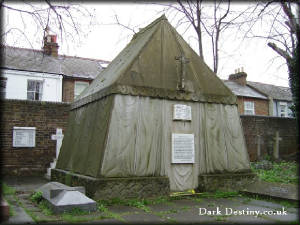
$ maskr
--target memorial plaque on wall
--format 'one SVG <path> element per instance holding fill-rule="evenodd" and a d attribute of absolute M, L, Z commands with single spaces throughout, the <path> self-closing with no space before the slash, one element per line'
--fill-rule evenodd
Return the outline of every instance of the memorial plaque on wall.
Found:
<path fill-rule="evenodd" d="M 13 147 L 35 147 L 35 143 L 36 129 L 35 127 L 14 127 L 13 130 Z"/>
<path fill-rule="evenodd" d="M 186 120 L 191 121 L 192 117 L 191 119 L 191 106 L 180 104 L 176 104 L 174 105 L 173 114 L 173 120 Z"/>
<path fill-rule="evenodd" d="M 194 163 L 194 134 L 188 134 L 172 133 L 172 163 Z"/>

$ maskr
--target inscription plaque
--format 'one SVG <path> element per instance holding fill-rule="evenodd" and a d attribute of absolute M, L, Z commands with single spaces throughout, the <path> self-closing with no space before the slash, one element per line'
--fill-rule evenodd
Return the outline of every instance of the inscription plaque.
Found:
<path fill-rule="evenodd" d="M 13 147 L 35 147 L 35 143 L 36 129 L 35 127 L 13 127 Z"/>
<path fill-rule="evenodd" d="M 194 163 L 194 134 L 188 134 L 172 133 L 172 163 Z"/>
<path fill-rule="evenodd" d="M 173 120 L 186 120 L 191 121 L 191 106 L 180 104 L 176 104 L 174 105 L 173 116 Z"/>

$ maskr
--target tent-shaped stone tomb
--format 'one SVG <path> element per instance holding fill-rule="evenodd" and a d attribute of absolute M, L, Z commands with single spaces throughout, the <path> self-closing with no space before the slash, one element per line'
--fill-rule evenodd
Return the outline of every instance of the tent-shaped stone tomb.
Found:
<path fill-rule="evenodd" d="M 162 16 L 135 34 L 131 41 L 111 63 L 106 69 L 102 71 L 90 85 L 71 106 L 68 124 L 55 171 L 62 173 L 68 171 L 73 174 L 97 179 L 116 178 L 151 177 L 168 177 L 171 191 L 180 191 L 198 187 L 198 176 L 204 174 L 227 173 L 236 173 L 249 171 L 250 167 L 248 155 L 236 103 L 236 97 L 211 70 L 167 21 L 166 17 Z"/>

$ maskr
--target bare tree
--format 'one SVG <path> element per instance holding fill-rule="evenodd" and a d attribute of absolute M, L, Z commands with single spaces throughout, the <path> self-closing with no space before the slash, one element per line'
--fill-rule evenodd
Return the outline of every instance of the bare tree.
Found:
<path fill-rule="evenodd" d="M 253 19 L 246 34 L 247 37 L 252 38 L 265 38 L 268 46 L 281 57 L 285 60 L 289 73 L 289 82 L 293 96 L 294 104 L 293 108 L 297 118 L 299 121 L 299 52 L 300 25 L 299 19 L 300 1 L 291 1 L 269 1 L 265 3 L 261 3 L 253 15 Z M 253 27 L 263 20 L 270 22 L 264 25 L 268 25 L 268 30 L 262 30 L 262 33 L 253 32 Z"/>
<path fill-rule="evenodd" d="M 248 31 L 244 34 L 248 38 L 262 38 L 266 39 L 268 46 L 274 50 L 279 56 L 283 57 L 286 61 L 288 66 L 289 62 L 293 56 L 293 52 L 295 51 L 297 43 L 299 43 L 299 35 L 300 31 L 299 22 L 299 8 L 300 4 L 298 0 L 298 2 L 283 1 L 279 2 L 275 1 L 269 1 L 265 3 L 260 3 L 255 13 L 252 14 L 252 19 Z M 265 20 L 264 25 L 267 29 L 263 30 L 259 33 L 253 31 L 253 27 L 256 25 L 261 26 L 261 21 Z"/>
<path fill-rule="evenodd" d="M 177 0 L 177 3 L 164 4 L 166 7 L 165 12 L 170 14 L 176 12 L 174 17 L 178 17 L 177 27 L 182 25 L 186 25 L 186 30 L 192 27 L 195 32 L 197 37 L 199 55 L 204 61 L 206 56 L 207 52 L 212 52 L 213 70 L 216 74 L 218 72 L 219 62 L 219 54 L 220 38 L 226 29 L 234 27 L 238 30 L 241 25 L 247 20 L 245 15 L 254 6 L 250 6 L 245 9 L 241 11 L 235 11 L 231 10 L 231 5 L 230 1 L 218 0 L 220 1 L 215 0 L 212 2 L 206 2 L 202 0 L 197 0 L 193 1 L 189 0 Z M 204 44 L 204 36 L 207 35 L 211 41 L 211 45 Z M 180 14 L 181 16 L 177 15 Z"/>
<path fill-rule="evenodd" d="M 94 16 L 92 12 L 84 6 L 78 3 L 66 2 L 56 2 L 48 0 L 40 2 L 24 1 L 11 3 L 11 2 L 2 0 L 0 3 L 0 10 L 5 13 L 4 21 L 5 19 L 4 26 L 2 29 L 1 38 L 4 39 L 15 37 L 19 34 L 32 46 L 34 37 L 41 43 L 42 38 L 41 32 L 45 32 L 46 27 L 50 27 L 51 31 L 57 34 L 62 42 L 68 40 L 74 42 L 80 42 L 80 38 L 87 33 L 87 25 L 91 25 L 93 22 Z M 10 14 L 15 18 L 13 19 L 21 21 L 19 25 L 15 25 L 12 21 L 8 19 Z M 86 24 L 83 24 L 82 18 L 84 18 Z M 34 25 L 35 29 L 34 35 L 32 34 Z"/>

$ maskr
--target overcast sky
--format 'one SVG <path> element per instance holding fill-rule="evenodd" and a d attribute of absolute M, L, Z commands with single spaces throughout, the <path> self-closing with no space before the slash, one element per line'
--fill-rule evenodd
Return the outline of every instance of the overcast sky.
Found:
<path fill-rule="evenodd" d="M 95 10 L 95 18 L 92 25 L 85 29 L 89 31 L 87 36 L 81 38 L 81 43 L 65 42 L 61 43 L 59 38 L 58 43 L 60 46 L 59 53 L 69 55 L 107 60 L 112 61 L 124 47 L 128 44 L 134 32 L 114 24 L 116 21 L 114 15 L 118 15 L 119 21 L 123 24 L 132 27 L 137 31 L 139 27 L 144 27 L 160 16 L 162 7 L 157 5 L 128 3 L 124 4 L 117 3 L 113 4 L 107 2 L 105 3 L 88 3 L 87 7 Z M 220 63 L 218 75 L 221 79 L 227 79 L 229 74 L 231 74 L 239 67 L 244 67 L 244 71 L 248 74 L 247 80 L 272 84 L 282 86 L 288 86 L 288 73 L 284 60 L 277 56 L 275 52 L 267 46 L 266 41 L 261 39 L 247 39 L 240 45 L 241 37 L 238 37 L 233 33 L 224 36 L 223 43 L 220 47 Z M 31 48 L 28 42 L 20 35 L 15 34 L 6 39 L 6 44 L 12 46 Z M 9 16 L 5 15 L 5 20 L 4 25 L 6 29 L 9 26 L 23 26 L 20 17 L 15 14 Z M 182 35 L 184 38 L 197 53 L 198 46 L 195 37 L 195 32 L 191 29 Z M 206 62 L 211 69 L 212 63 L 211 56 L 207 53 Z M 34 49 L 41 49 L 42 43 L 32 42 Z M 33 32 L 28 34 L 29 38 L 31 34 L 33 40 L 36 35 L 43 35 L 42 31 L 39 33 Z M 169 22 L 176 27 L 176 21 L 167 14 Z M 178 27 L 177 30 L 181 35 L 183 32 L 183 27 Z M 256 29 L 264 30 L 263 22 L 261 26 Z M 210 42 L 207 38 L 204 44 Z M 240 7 L 236 3 L 233 7 Z M 82 17 L 82 22 L 86 19 Z"/>

